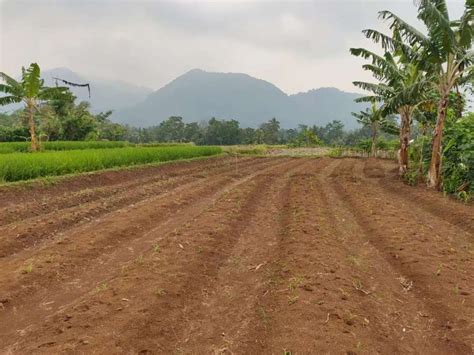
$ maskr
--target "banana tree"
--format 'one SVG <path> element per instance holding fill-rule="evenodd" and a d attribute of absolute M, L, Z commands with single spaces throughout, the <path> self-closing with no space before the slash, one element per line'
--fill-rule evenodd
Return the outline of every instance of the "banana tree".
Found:
<path fill-rule="evenodd" d="M 474 60 L 474 51 L 471 50 L 474 37 L 474 0 L 466 0 L 464 13 L 459 20 L 450 20 L 446 0 L 418 0 L 418 18 L 423 21 L 427 29 L 427 36 L 388 10 L 380 12 L 380 18 L 391 21 L 390 28 L 398 33 L 400 37 L 407 45 L 419 47 L 421 51 L 420 64 L 425 67 L 427 72 L 433 75 L 433 82 L 439 94 L 439 100 L 437 104 L 437 119 L 434 131 L 432 145 L 432 153 L 428 177 L 428 186 L 440 189 L 441 182 L 441 159 L 442 149 L 441 145 L 444 126 L 447 114 L 449 93 L 456 87 L 473 80 L 474 76 L 473 64 Z"/>
<path fill-rule="evenodd" d="M 365 126 L 370 127 L 371 131 L 371 156 L 374 157 L 376 156 L 376 152 L 377 138 L 380 130 L 393 132 L 394 129 L 398 129 L 394 125 L 392 121 L 389 120 L 382 109 L 377 107 L 377 103 L 373 102 L 370 109 L 367 109 L 358 113 L 352 113 L 353 116 L 356 117 L 358 122 Z"/>
<path fill-rule="evenodd" d="M 416 108 L 424 99 L 428 86 L 429 81 L 417 64 L 412 63 L 412 59 L 418 55 L 416 50 L 409 48 L 398 41 L 373 30 L 365 30 L 366 36 L 373 39 L 377 42 L 382 42 L 383 48 L 389 44 L 394 48 L 395 57 L 388 49 L 382 56 L 363 48 L 350 48 L 351 54 L 371 60 L 371 63 L 363 65 L 364 69 L 370 71 L 378 83 L 374 83 L 355 81 L 354 85 L 372 93 L 370 95 L 356 99 L 357 102 L 383 102 L 382 109 L 386 115 L 393 113 L 400 115 L 400 126 L 399 135 L 400 141 L 399 164 L 399 175 L 405 174 L 408 168 L 408 149 L 413 113 Z"/>
<path fill-rule="evenodd" d="M 65 87 L 44 87 L 44 81 L 40 77 L 40 68 L 36 63 L 32 63 L 28 69 L 22 68 L 22 77 L 20 82 L 16 80 L 4 73 L 0 71 L 0 77 L 3 81 L 0 85 L 0 92 L 4 94 L 0 99 L 0 105 L 24 102 L 28 119 L 28 124 L 31 142 L 31 150 L 36 152 L 39 148 L 39 143 L 37 137 L 34 115 L 37 110 L 40 103 L 51 100 L 58 99 L 69 90 Z"/>

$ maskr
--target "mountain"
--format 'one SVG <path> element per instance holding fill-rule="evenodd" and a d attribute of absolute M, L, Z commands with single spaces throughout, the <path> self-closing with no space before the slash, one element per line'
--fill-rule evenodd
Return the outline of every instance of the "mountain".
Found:
<path fill-rule="evenodd" d="M 315 120 L 319 122 L 326 123 L 336 119 L 341 121 L 349 128 L 353 128 L 357 126 L 355 119 L 350 112 L 358 112 L 366 108 L 367 104 L 360 104 L 353 101 L 363 95 L 345 92 L 338 89 L 337 88 L 324 88 L 314 89 L 307 92 L 289 96 L 294 110 L 294 115 L 300 118 L 305 124 L 309 124 Z"/>
<path fill-rule="evenodd" d="M 153 90 L 120 81 L 89 79 L 74 72 L 67 68 L 56 68 L 42 71 L 41 76 L 45 81 L 45 86 L 55 86 L 56 84 L 54 77 L 60 78 L 70 82 L 79 83 L 89 83 L 91 88 L 91 97 L 89 98 L 88 90 L 84 87 L 69 87 L 73 94 L 77 97 L 76 102 L 87 101 L 91 102 L 91 111 L 95 113 L 110 110 L 119 110 L 137 104 L 145 99 Z M 1 107 L 1 111 L 6 112 L 21 108 L 22 104 L 15 104 Z M 58 85 L 63 86 L 63 83 L 58 82 Z"/>
<path fill-rule="evenodd" d="M 142 127 L 154 125 L 171 116 L 182 116 L 185 122 L 207 120 L 212 117 L 238 120 L 242 127 L 255 127 L 273 117 L 277 118 L 281 123 L 282 127 L 294 127 L 298 124 L 316 125 L 323 125 L 333 120 L 340 120 L 349 128 L 357 127 L 357 123 L 350 113 L 366 108 L 364 104 L 357 104 L 353 100 L 361 95 L 351 93 L 347 93 L 334 88 L 323 88 L 293 95 L 288 95 L 274 85 L 266 81 L 254 78 L 246 74 L 234 73 L 222 73 L 208 72 L 198 69 L 193 69 L 151 94 L 142 102 L 122 110 L 117 110 L 111 117 L 116 121 Z"/>

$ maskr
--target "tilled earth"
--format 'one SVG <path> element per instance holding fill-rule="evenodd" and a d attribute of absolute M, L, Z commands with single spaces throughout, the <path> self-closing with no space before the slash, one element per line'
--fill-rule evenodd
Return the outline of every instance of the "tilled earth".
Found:
<path fill-rule="evenodd" d="M 474 208 L 425 189 L 406 186 L 396 178 L 396 166 L 392 161 L 358 159 L 225 157 L 80 176 L 47 186 L 1 188 L 0 193 L 0 353 L 101 353 L 286 354 L 377 354 L 472 354 L 474 344 Z"/>

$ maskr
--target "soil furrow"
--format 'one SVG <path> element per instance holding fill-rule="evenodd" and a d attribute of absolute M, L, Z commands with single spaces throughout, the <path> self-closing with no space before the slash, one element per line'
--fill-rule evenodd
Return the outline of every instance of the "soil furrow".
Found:
<path fill-rule="evenodd" d="M 236 169 L 240 170 L 252 167 L 255 162 L 246 162 L 242 164 L 218 167 L 206 172 L 202 169 L 200 174 L 187 175 L 180 177 L 162 177 L 158 181 L 138 186 L 133 189 L 128 188 L 121 188 L 108 193 L 109 196 L 97 196 L 88 203 L 83 203 L 66 208 L 62 206 L 51 212 L 36 217 L 24 219 L 19 222 L 5 226 L 0 228 L 0 259 L 24 249 L 41 245 L 44 239 L 53 239 L 57 235 L 81 223 L 87 223 L 91 220 L 112 212 L 128 205 L 132 205 L 151 197 L 164 193 L 169 193 L 170 189 L 181 188 L 194 183 L 199 184 L 199 180 L 205 179 L 208 174 L 218 174 L 230 172 Z"/>
<path fill-rule="evenodd" d="M 185 329 L 179 333 L 179 341 L 175 348 L 184 353 L 233 353 L 240 343 L 255 331 L 249 327 L 256 316 L 261 309 L 256 301 L 268 291 L 265 276 L 267 272 L 268 264 L 273 258 L 277 243 L 278 229 L 280 214 L 279 208 L 287 197 L 286 193 L 292 181 L 292 176 L 316 167 L 321 170 L 328 161 L 323 159 L 307 162 L 292 169 L 287 168 L 284 174 L 276 175 L 265 194 L 260 198 L 254 214 L 248 221 L 239 234 L 239 238 L 229 253 L 227 258 L 220 268 L 216 277 L 207 290 L 205 297 L 197 302 L 195 306 L 188 305 L 192 310 L 187 316 L 188 320 L 185 324 Z"/>
<path fill-rule="evenodd" d="M 460 235 L 459 229 L 449 223 L 419 213 L 416 208 L 405 205 L 406 199 L 387 193 L 380 187 L 362 179 L 358 184 L 343 178 L 336 182 L 336 189 L 347 204 L 353 208 L 355 218 L 366 233 L 368 239 L 400 275 L 401 284 L 423 302 L 434 322 L 432 331 L 454 351 L 463 353 L 473 349 L 474 343 L 469 338 L 473 331 L 474 307 L 473 300 L 470 296 L 474 279 L 471 272 L 474 267 L 474 261 L 472 255 L 473 246 L 468 237 Z M 404 215 L 403 211 L 409 211 L 410 217 Z M 449 302 L 442 302 L 443 298 L 450 298 Z M 425 249 L 428 242 L 430 249 Z"/>
<path fill-rule="evenodd" d="M 56 191 L 52 187 L 48 194 L 42 194 L 38 196 L 34 193 L 29 196 L 21 196 L 8 204 L 0 209 L 0 226 L 29 218 L 42 216 L 59 210 L 84 204 L 109 197 L 124 191 L 129 191 L 162 181 L 166 181 L 194 176 L 206 178 L 210 170 L 216 172 L 224 169 L 247 166 L 260 163 L 257 158 L 226 158 L 219 162 L 214 159 L 198 161 L 193 161 L 180 164 L 175 163 L 165 164 L 159 168 L 155 167 L 142 168 L 135 172 L 135 177 L 129 175 L 129 180 L 124 180 L 118 175 L 123 172 L 117 171 L 116 182 L 111 178 L 104 181 L 104 185 L 90 184 L 90 180 L 85 181 L 83 187 L 76 191 Z M 70 179 L 81 180 L 86 179 L 82 175 Z"/>
<path fill-rule="evenodd" d="M 2 286 L 2 290 L 15 290 L 16 294 L 7 295 L 7 310 L 18 310 L 21 306 L 26 307 L 32 303 L 35 308 L 41 307 L 45 302 L 49 305 L 42 310 L 46 314 L 51 313 L 64 303 L 70 301 L 72 296 L 76 297 L 90 290 L 97 283 L 104 279 L 111 270 L 106 268 L 107 265 L 114 265 L 113 271 L 118 268 L 117 261 L 123 263 L 132 259 L 146 250 L 152 248 L 157 233 L 167 229 L 169 234 L 185 222 L 191 220 L 217 198 L 215 194 L 222 195 L 231 186 L 243 184 L 253 175 L 249 171 L 244 177 L 235 181 L 227 176 L 223 177 L 217 176 L 212 183 L 208 181 L 201 186 L 188 189 L 169 201 L 156 205 L 152 201 L 145 201 L 142 205 L 118 212 L 123 221 L 118 223 L 117 216 L 110 216 L 114 221 L 113 229 L 106 218 L 90 226 L 87 225 L 76 232 L 77 236 L 71 235 L 52 247 L 44 248 L 44 256 L 34 255 L 34 269 L 38 268 L 38 272 L 22 275 L 21 280 L 14 282 L 8 287 Z M 35 295 L 33 291 L 23 288 L 18 288 L 18 283 L 28 285 L 28 280 L 31 276 L 36 279 L 35 288 L 43 288 L 50 289 L 55 284 L 62 290 L 61 297 L 50 303 L 55 297 L 47 292 Z M 286 165 L 287 159 L 270 162 L 263 162 L 258 173 L 261 174 L 277 165 Z M 100 256 L 97 264 L 101 265 L 101 270 L 90 269 L 89 273 L 93 273 L 93 277 L 88 280 L 88 273 L 87 269 L 90 262 Z M 26 304 L 21 305 L 16 304 L 20 298 L 20 294 L 24 294 Z M 176 212 L 181 213 L 181 218 L 170 219 Z M 65 241 L 69 244 L 73 244 L 71 249 L 64 250 Z M 112 245 L 116 245 L 120 252 L 111 253 L 110 249 L 114 251 Z M 203 199 L 202 198 L 212 192 L 211 197 Z M 34 295 L 34 299 L 28 295 L 28 291 Z M 16 265 L 7 265 L 14 270 Z M 90 235 L 86 233 L 87 229 L 91 230 Z M 60 273 L 54 276 L 59 267 Z M 2 283 L 8 285 L 9 279 Z M 25 320 L 18 318 L 19 323 Z M 127 243 L 123 246 L 119 245 L 123 242 Z M 196 198 L 202 199 L 196 203 Z M 42 266 L 46 269 L 39 271 Z M 76 283 L 80 283 L 79 289 Z"/>

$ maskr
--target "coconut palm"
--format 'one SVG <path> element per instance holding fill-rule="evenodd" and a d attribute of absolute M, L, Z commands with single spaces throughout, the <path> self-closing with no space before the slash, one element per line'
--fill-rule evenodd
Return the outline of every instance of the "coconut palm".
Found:
<path fill-rule="evenodd" d="M 408 149 L 413 113 L 418 105 L 423 101 L 429 86 L 429 81 L 417 65 L 411 62 L 418 54 L 416 50 L 409 48 L 398 41 L 377 32 L 378 36 L 374 35 L 375 31 L 368 30 L 364 31 L 368 37 L 372 36 L 375 41 L 381 41 L 385 47 L 388 40 L 398 58 L 388 51 L 382 56 L 363 48 L 350 48 L 351 54 L 372 60 L 370 64 L 363 65 L 364 69 L 370 71 L 378 83 L 374 83 L 355 81 L 353 85 L 368 91 L 372 94 L 355 100 L 359 102 L 383 102 L 382 109 L 385 114 L 397 113 L 400 117 L 400 128 L 399 135 L 400 139 L 399 170 L 400 175 L 404 175 L 408 168 Z"/>
<path fill-rule="evenodd" d="M 377 107 L 377 103 L 373 102 L 370 109 L 367 109 L 358 113 L 352 113 L 353 116 L 356 117 L 358 122 L 365 126 L 370 127 L 371 131 L 371 156 L 374 157 L 376 156 L 376 150 L 377 140 L 378 134 L 380 130 L 388 131 L 392 132 L 397 127 L 394 127 L 393 121 L 391 121 L 385 116 L 384 112 L 381 108 Z"/>
<path fill-rule="evenodd" d="M 4 105 L 21 102 L 25 103 L 25 106 L 28 117 L 28 123 L 31 141 L 31 150 L 36 152 L 39 148 L 39 143 L 37 137 L 34 117 L 34 113 L 38 110 L 38 105 L 42 102 L 60 98 L 69 90 L 65 87 L 44 87 L 44 81 L 40 77 L 40 68 L 36 63 L 32 63 L 28 69 L 22 68 L 22 77 L 21 81 L 17 81 L 1 71 L 0 76 L 4 83 L 0 85 L 0 92 L 7 95 L 0 97 L 0 105 Z"/>
<path fill-rule="evenodd" d="M 474 0 L 466 0 L 464 13 L 459 20 L 450 20 L 446 0 L 418 0 L 418 18 L 423 21 L 427 29 L 427 36 L 390 11 L 380 11 L 380 18 L 391 21 L 390 27 L 407 45 L 414 46 L 420 49 L 419 63 L 424 66 L 427 72 L 433 74 L 433 82 L 439 94 L 439 99 L 437 105 L 437 117 L 432 144 L 432 154 L 428 176 L 429 186 L 439 188 L 441 182 L 440 178 L 441 166 L 441 145 L 444 125 L 447 113 L 449 93 L 456 87 L 473 80 L 474 76 L 473 64 L 474 60 L 474 51 L 471 50 L 474 37 Z M 391 45 L 390 41 L 386 41 L 383 45 Z"/>

